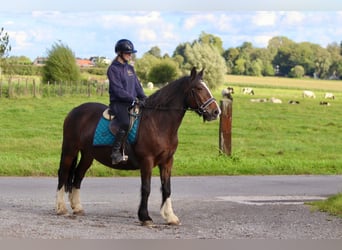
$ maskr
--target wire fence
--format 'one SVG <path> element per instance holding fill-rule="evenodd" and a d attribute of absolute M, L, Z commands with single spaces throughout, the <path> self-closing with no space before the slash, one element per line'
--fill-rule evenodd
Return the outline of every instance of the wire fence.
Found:
<path fill-rule="evenodd" d="M 65 96 L 69 96 L 82 95 L 90 97 L 91 96 L 103 96 L 108 95 L 108 82 L 104 81 L 94 81 L 68 82 L 52 82 L 42 83 L 35 79 L 24 78 L 8 79 L 7 81 L 0 79 L 0 98 L 8 98 L 31 97 L 42 97 Z"/>

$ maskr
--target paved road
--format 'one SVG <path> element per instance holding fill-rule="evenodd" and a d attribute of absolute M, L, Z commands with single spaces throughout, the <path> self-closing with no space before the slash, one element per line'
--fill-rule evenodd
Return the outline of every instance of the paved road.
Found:
<path fill-rule="evenodd" d="M 16 238 L 63 239 L 73 238 L 80 239 L 88 238 L 95 239 L 251 239 L 342 239 L 342 220 L 319 212 L 312 212 L 308 206 L 302 203 L 307 200 L 323 199 L 328 196 L 342 191 L 342 176 L 221 176 L 217 177 L 172 177 L 172 196 L 174 210 L 183 224 L 179 226 L 171 226 L 165 225 L 159 213 L 161 196 L 159 189 L 160 185 L 158 177 L 152 179 L 152 191 L 149 204 L 150 214 L 154 220 L 155 226 L 151 228 L 141 227 L 137 219 L 137 209 L 139 202 L 140 178 L 86 178 L 83 183 L 81 197 L 86 216 L 57 216 L 54 211 L 55 195 L 57 178 L 0 177 L 0 239 Z"/>

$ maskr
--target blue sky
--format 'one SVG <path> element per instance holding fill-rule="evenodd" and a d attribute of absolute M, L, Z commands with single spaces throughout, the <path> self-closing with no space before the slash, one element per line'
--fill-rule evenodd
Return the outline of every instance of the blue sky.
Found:
<path fill-rule="evenodd" d="M 38 56 L 46 56 L 47 52 L 55 42 L 61 41 L 72 49 L 77 57 L 86 58 L 93 56 L 105 56 L 112 59 L 114 55 L 113 48 L 116 41 L 121 38 L 131 39 L 138 51 L 138 58 L 153 46 L 158 46 L 162 52 L 172 54 L 178 44 L 192 41 L 198 38 L 202 31 L 218 36 L 222 39 L 224 48 L 235 47 L 246 41 L 251 42 L 256 47 L 266 47 L 269 39 L 275 36 L 285 36 L 297 42 L 307 41 L 319 44 L 324 47 L 330 43 L 342 41 L 342 1 L 338 0 L 283 1 L 265 0 L 254 1 L 250 0 L 228 1 L 213 0 L 209 1 L 180 0 L 166 1 L 157 7 L 155 5 L 158 1 L 112 1 L 98 0 L 96 4 L 92 1 L 75 1 L 61 0 L 57 3 L 43 0 L 20 1 L 14 0 L 0 8 L 0 27 L 4 27 L 9 34 L 12 48 L 10 55 L 19 56 L 24 55 L 33 59 Z"/>

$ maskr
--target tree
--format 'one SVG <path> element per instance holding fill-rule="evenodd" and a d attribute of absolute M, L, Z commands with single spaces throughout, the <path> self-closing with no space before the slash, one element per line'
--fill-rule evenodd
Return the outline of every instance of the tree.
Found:
<path fill-rule="evenodd" d="M 152 67 L 149 72 L 148 76 L 148 80 L 154 83 L 158 84 L 162 84 L 175 80 L 178 76 L 178 64 L 175 62 L 169 59 L 166 59 L 162 60 L 157 64 L 153 66 Z"/>
<path fill-rule="evenodd" d="M 304 76 L 305 72 L 304 67 L 300 65 L 296 65 L 295 67 L 291 68 L 290 72 L 289 73 L 289 77 L 298 78 L 300 78 Z"/>
<path fill-rule="evenodd" d="M 331 60 L 331 64 L 329 68 L 329 72 L 328 75 L 330 79 L 336 79 L 340 76 L 342 76 L 342 57 L 341 53 L 342 51 L 341 45 L 335 42 L 333 43 L 328 45 L 327 47 L 327 51 L 329 52 Z"/>
<path fill-rule="evenodd" d="M 274 37 L 269 40 L 267 48 L 272 55 L 274 57 L 277 53 L 280 48 L 284 47 L 288 47 L 293 44 L 294 44 L 294 42 L 286 37 L 282 36 L 277 36 L 275 37 Z"/>
<path fill-rule="evenodd" d="M 202 32 L 198 40 L 197 41 L 201 44 L 206 44 L 211 45 L 215 48 L 217 49 L 220 54 L 223 54 L 224 51 L 222 43 L 223 45 L 223 43 L 220 37 L 210 34 L 208 34 L 204 32 Z"/>
<path fill-rule="evenodd" d="M 8 56 L 8 54 L 11 50 L 11 46 L 9 43 L 9 36 L 7 32 L 5 32 L 3 26 L 0 30 L 0 76 L 1 74 L 2 68 L 6 66 L 4 58 Z"/>
<path fill-rule="evenodd" d="M 238 59 L 239 55 L 239 50 L 236 48 L 230 48 L 226 50 L 225 50 L 223 54 L 223 58 L 225 59 L 227 68 L 227 73 L 231 73 L 233 72 L 233 68 L 237 59 Z"/>
<path fill-rule="evenodd" d="M 80 70 L 76 63 L 76 59 L 71 49 L 67 46 L 60 42 L 54 44 L 50 50 L 48 50 L 48 57 L 45 65 L 43 68 L 43 82 L 58 82 L 65 81 L 74 83 L 80 81 Z"/>
<path fill-rule="evenodd" d="M 226 67 L 224 58 L 221 55 L 216 48 L 211 45 L 207 44 L 201 44 L 196 42 L 191 46 L 187 44 L 184 53 L 186 65 L 185 63 L 184 68 L 190 70 L 194 65 L 198 70 L 205 69 L 204 79 L 210 88 L 216 88 L 224 83 L 224 76 L 226 73 Z"/>
<path fill-rule="evenodd" d="M 146 83 L 149 82 L 149 76 L 148 78 L 149 72 L 153 66 L 160 62 L 160 58 L 158 58 L 149 53 L 145 53 L 141 59 L 136 60 L 135 65 L 134 63 L 136 73 L 139 79 L 142 83 Z"/>
<path fill-rule="evenodd" d="M 150 54 L 158 58 L 161 58 L 161 51 L 159 47 L 157 46 L 152 47 L 148 52 L 145 53 Z"/>
<path fill-rule="evenodd" d="M 11 50 L 11 45 L 9 43 L 9 36 L 7 32 L 5 32 L 3 26 L 0 30 L 0 58 L 6 57 L 9 51 L 10 52 Z"/>

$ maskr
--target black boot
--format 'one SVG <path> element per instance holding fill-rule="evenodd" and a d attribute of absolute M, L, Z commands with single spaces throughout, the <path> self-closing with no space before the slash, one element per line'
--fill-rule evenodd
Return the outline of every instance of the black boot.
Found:
<path fill-rule="evenodd" d="M 111 157 L 112 159 L 112 164 L 114 165 L 124 160 L 125 160 L 122 152 L 120 152 L 121 147 L 126 137 L 126 131 L 122 129 L 121 129 L 117 132 L 116 137 L 113 145 Z"/>

